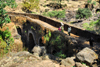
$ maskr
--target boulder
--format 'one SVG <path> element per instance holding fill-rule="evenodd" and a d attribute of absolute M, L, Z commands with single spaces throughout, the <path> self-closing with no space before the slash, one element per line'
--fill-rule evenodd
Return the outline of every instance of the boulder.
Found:
<path fill-rule="evenodd" d="M 81 64 L 80 62 L 76 62 L 75 65 L 75 67 L 88 67 L 84 64 Z"/>
<path fill-rule="evenodd" d="M 98 59 L 98 55 L 92 50 L 89 48 L 87 47 L 85 48 L 76 54 L 76 59 L 82 62 L 86 62 L 87 64 L 91 64 L 95 61 L 94 60 Z"/>
<path fill-rule="evenodd" d="M 38 55 L 42 55 L 42 56 L 46 54 L 46 50 L 45 46 L 34 46 L 34 48 L 32 50 L 33 53 Z"/>
<path fill-rule="evenodd" d="M 63 59 L 61 62 L 61 66 L 62 65 L 71 67 L 75 65 L 75 63 L 74 58 L 65 58 L 67 59 Z"/>
<path fill-rule="evenodd" d="M 34 46 L 34 48 L 32 50 L 33 53 L 36 54 L 40 55 L 41 51 L 41 50 L 40 46 Z"/>

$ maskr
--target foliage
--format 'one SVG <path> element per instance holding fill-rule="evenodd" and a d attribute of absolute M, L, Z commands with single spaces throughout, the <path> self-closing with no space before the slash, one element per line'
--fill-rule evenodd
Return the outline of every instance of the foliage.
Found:
<path fill-rule="evenodd" d="M 17 6 L 16 2 L 14 1 L 16 0 L 0 0 L 0 3 L 2 3 L 2 6 L 0 6 L 4 8 L 4 6 L 7 7 L 5 6 L 10 6 L 12 8 L 16 8 Z"/>
<path fill-rule="evenodd" d="M 0 3 L 0 26 L 2 27 L 4 23 L 5 23 L 5 24 L 10 22 L 10 18 L 9 17 L 6 13 L 7 13 L 4 9 L 7 5 L 12 7 L 13 8 L 17 6 L 14 0 L 1 0 Z"/>
<path fill-rule="evenodd" d="M 96 1 L 91 2 L 93 1 L 91 0 L 87 0 L 87 9 L 88 7 L 91 11 L 94 7 L 95 4 L 96 6 Z"/>
<path fill-rule="evenodd" d="M 100 28 L 100 19 L 98 19 L 98 20 L 90 22 L 91 23 L 84 23 L 83 26 L 85 29 L 91 31 L 95 31 L 95 32 L 100 34 L 100 30 L 99 32 Z"/>
<path fill-rule="evenodd" d="M 3 56 L 5 54 L 6 50 L 5 51 L 6 46 L 7 46 L 5 41 L 3 40 L 1 36 L 0 37 L 0 56 Z"/>
<path fill-rule="evenodd" d="M 62 36 L 58 34 L 54 34 L 50 40 L 50 44 L 57 47 L 57 49 L 61 50 L 61 49 L 65 47 L 64 45 L 64 41 L 65 41 L 63 37 Z"/>
<path fill-rule="evenodd" d="M 96 5 L 96 1 L 93 1 L 93 5 Z"/>
<path fill-rule="evenodd" d="M 48 35 L 47 33 L 44 37 L 45 42 L 46 40 L 46 44 L 44 45 L 48 45 L 48 43 L 51 37 L 51 32 L 49 30 Z"/>
<path fill-rule="evenodd" d="M 88 4 L 92 2 L 92 0 L 87 0 L 87 2 Z"/>
<path fill-rule="evenodd" d="M 92 16 L 92 15 L 91 11 L 87 8 L 82 8 L 84 9 L 79 8 L 76 13 L 76 19 L 79 19 L 86 18 L 86 19 Z"/>
<path fill-rule="evenodd" d="M 38 11 L 39 9 L 39 0 L 25 0 L 24 2 L 23 0 L 23 5 L 22 9 L 26 12 L 30 12 L 32 10 L 36 8 Z"/>
<path fill-rule="evenodd" d="M 4 31 L 1 31 L 0 29 L 0 56 L 2 56 L 7 53 L 10 49 L 10 45 L 12 45 L 14 41 L 12 37 L 11 38 L 11 34 L 8 28 Z M 0 26 L 1 28 L 6 24 L 10 22 L 10 18 L 9 17 L 6 13 L 8 13 L 3 9 L 7 6 L 9 6 L 13 8 L 18 6 L 17 5 L 15 2 L 15 0 L 0 0 Z"/>
<path fill-rule="evenodd" d="M 0 29 L 0 35 L 2 38 L 4 40 L 9 42 L 10 41 L 14 42 L 13 41 L 13 38 L 11 38 L 11 33 L 8 28 L 4 31 L 1 31 Z M 12 42 L 10 42 L 10 43 L 11 43 Z"/>
<path fill-rule="evenodd" d="M 63 51 L 60 51 L 65 47 L 64 43 L 65 45 L 65 40 L 64 39 L 60 34 L 54 33 L 51 34 L 50 30 L 49 33 L 44 36 L 44 40 L 46 40 L 46 43 L 43 44 L 50 47 L 54 47 L 54 50 L 55 48 L 58 52 L 53 55 L 63 58 L 64 58 L 67 56 L 61 52 Z"/>
<path fill-rule="evenodd" d="M 85 63 L 81 63 L 85 65 L 87 64 Z"/>
<path fill-rule="evenodd" d="M 46 13 L 42 14 L 49 17 L 50 17 L 63 18 L 65 18 L 65 10 L 59 11 L 55 11 L 57 10 Z"/>
<path fill-rule="evenodd" d="M 91 2 L 93 1 L 91 0 L 87 0 L 87 4 L 91 4 L 96 5 L 96 1 Z"/>
<path fill-rule="evenodd" d="M 55 53 L 54 55 L 61 58 L 65 58 L 66 56 L 64 53 L 63 55 L 61 50 L 60 52 Z"/>
<path fill-rule="evenodd" d="M 14 42 L 13 37 L 12 39 L 11 34 L 8 29 L 4 31 L 0 31 L 0 52 L 1 50 L 0 55 L 2 56 L 10 51 L 10 47 Z"/>

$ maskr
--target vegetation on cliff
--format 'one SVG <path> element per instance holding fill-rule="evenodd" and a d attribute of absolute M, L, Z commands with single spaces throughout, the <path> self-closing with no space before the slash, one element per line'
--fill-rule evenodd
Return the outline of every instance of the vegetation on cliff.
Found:
<path fill-rule="evenodd" d="M 11 6 L 13 8 L 17 6 L 17 5 L 14 0 L 1 0 L 0 3 L 0 29 L 1 27 L 0 32 L 0 56 L 2 56 L 7 53 L 10 49 L 10 47 L 13 43 L 14 41 L 12 37 L 11 38 L 11 34 L 7 26 L 6 29 L 2 31 L 2 28 L 8 23 L 10 23 L 10 19 L 8 15 L 5 13 L 7 13 L 6 10 L 3 9 L 7 6 Z"/>

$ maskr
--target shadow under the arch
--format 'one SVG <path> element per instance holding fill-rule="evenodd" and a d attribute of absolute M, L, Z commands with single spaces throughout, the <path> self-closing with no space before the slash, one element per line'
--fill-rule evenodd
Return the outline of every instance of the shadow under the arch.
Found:
<path fill-rule="evenodd" d="M 34 38 L 33 40 L 33 36 L 30 32 L 29 34 L 29 38 L 28 47 L 29 52 L 32 52 L 32 50 L 35 45 Z"/>

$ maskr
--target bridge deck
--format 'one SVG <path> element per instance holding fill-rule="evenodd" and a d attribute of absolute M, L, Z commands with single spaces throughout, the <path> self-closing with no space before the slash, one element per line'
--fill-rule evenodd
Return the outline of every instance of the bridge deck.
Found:
<path fill-rule="evenodd" d="M 32 19 L 30 20 L 37 21 L 37 23 L 43 26 L 52 30 L 53 31 L 57 31 L 58 29 L 58 28 L 51 25 L 43 21 L 36 19 Z M 86 46 L 84 47 L 89 47 L 89 42 L 85 40 L 87 40 L 87 39 L 83 37 L 81 37 L 77 35 L 75 35 L 71 33 L 70 36 L 76 39 L 77 41 L 77 39 L 81 41 L 81 45 Z M 94 45 L 93 50 L 97 52 L 98 52 L 99 49 L 100 51 L 100 43 L 94 42 Z M 66 31 L 63 32 L 68 35 L 68 32 Z"/>

